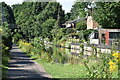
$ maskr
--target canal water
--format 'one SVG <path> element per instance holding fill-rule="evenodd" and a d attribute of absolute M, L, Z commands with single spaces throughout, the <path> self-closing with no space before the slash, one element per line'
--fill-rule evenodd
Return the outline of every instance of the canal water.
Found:
<path fill-rule="evenodd" d="M 91 56 L 92 52 L 88 51 L 85 51 L 81 48 L 83 47 L 77 46 L 71 46 L 70 48 L 61 46 L 50 45 L 48 46 L 47 44 L 46 48 L 47 46 L 47 51 L 50 55 L 51 53 L 51 58 L 54 62 L 64 64 L 68 63 L 73 64 L 79 64 L 80 60 L 84 59 L 82 58 L 86 59 Z"/>
<path fill-rule="evenodd" d="M 76 64 L 80 62 L 80 60 L 87 59 L 90 57 L 97 56 L 95 57 L 99 57 L 99 54 L 106 53 L 111 53 L 111 50 L 109 49 L 101 49 L 94 46 L 82 45 L 77 43 L 73 43 L 68 46 L 64 45 L 60 46 L 62 45 L 52 45 L 54 44 L 50 45 L 46 45 L 47 52 L 49 53 L 52 60 L 57 63 L 62 63 L 63 64 L 67 63 Z"/>

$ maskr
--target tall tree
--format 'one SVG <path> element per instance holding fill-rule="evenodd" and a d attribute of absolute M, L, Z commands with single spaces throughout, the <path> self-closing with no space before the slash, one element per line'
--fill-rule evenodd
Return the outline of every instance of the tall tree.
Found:
<path fill-rule="evenodd" d="M 118 2 L 108 2 L 104 3 L 100 2 L 97 2 L 96 5 L 97 9 L 96 7 L 93 12 L 93 16 L 94 20 L 98 22 L 98 24 L 102 26 L 104 28 L 119 28 L 120 30 L 120 21 L 119 23 L 120 19 L 120 15 L 119 17 L 120 11 L 120 1 Z"/>
<path fill-rule="evenodd" d="M 51 40 L 52 36 L 50 32 L 52 30 L 56 20 L 54 19 L 47 19 L 42 25 L 42 34 L 43 38 L 50 38 Z"/>
<path fill-rule="evenodd" d="M 11 7 L 4 2 L 0 3 L 2 4 L 1 9 L 2 7 L 2 12 L 1 10 L 2 14 L 1 17 L 4 19 L 2 20 L 8 24 L 15 24 L 15 18 Z"/>
<path fill-rule="evenodd" d="M 75 19 L 79 16 L 81 18 L 82 18 L 86 17 L 87 13 L 85 10 L 86 7 L 87 9 L 88 4 L 91 4 L 87 2 L 77 2 L 72 6 L 71 13 L 71 19 Z"/>
<path fill-rule="evenodd" d="M 59 24 L 63 23 L 64 21 L 64 10 L 63 12 L 62 7 L 59 3 L 55 2 L 24 2 L 21 4 L 17 4 L 12 6 L 13 8 L 13 9 L 15 16 L 16 22 L 19 27 L 21 27 L 21 30 L 24 36 L 24 39 L 25 37 L 27 41 L 28 40 L 32 38 L 40 36 L 42 37 L 44 36 L 40 33 L 44 33 L 44 28 L 48 29 L 48 26 L 47 26 L 43 24 L 44 22 L 48 24 L 46 25 L 54 25 L 54 23 L 52 22 L 47 21 L 50 19 L 55 19 L 55 21 L 59 19 Z M 53 28 L 51 27 L 50 27 L 51 29 Z"/>
<path fill-rule="evenodd" d="M 65 16 L 65 21 L 66 21 L 70 20 L 71 14 L 72 13 L 66 13 Z"/>
<path fill-rule="evenodd" d="M 72 19 L 70 20 L 75 20 L 79 18 L 81 19 L 86 17 L 87 13 L 88 13 L 85 9 L 87 8 L 88 4 L 91 4 L 88 2 L 76 2 L 72 7 L 71 12 L 70 16 L 71 15 L 69 20 Z M 76 26 L 77 30 L 81 30 L 86 29 L 87 25 L 86 27 L 86 20 L 81 21 L 77 22 Z"/>
<path fill-rule="evenodd" d="M 4 2 L 2 2 L 1 4 L 0 2 L 1 7 L 1 11 L 2 15 L 1 13 L 2 21 L 1 19 L 2 23 L 1 25 L 2 25 L 1 27 L 0 25 L 0 29 L 2 27 L 3 32 L 2 37 L 2 43 L 7 47 L 9 47 L 9 50 L 12 46 L 12 36 L 11 24 L 16 24 L 15 23 L 15 20 L 13 12 L 11 7 Z M 12 25 L 13 26 L 15 25 Z"/>

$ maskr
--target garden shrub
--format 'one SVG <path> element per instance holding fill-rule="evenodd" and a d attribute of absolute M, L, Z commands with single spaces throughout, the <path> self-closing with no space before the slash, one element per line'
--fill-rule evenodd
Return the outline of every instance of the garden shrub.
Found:
<path fill-rule="evenodd" d="M 110 59 L 108 65 L 109 63 L 109 70 L 111 74 L 113 77 L 117 77 L 118 75 L 118 73 L 120 69 L 119 65 L 120 67 L 120 53 L 118 52 L 113 52 L 112 55 L 112 59 Z"/>
<path fill-rule="evenodd" d="M 1 46 L 0 47 L 2 47 L 2 52 L 1 50 L 2 54 L 2 78 L 5 79 L 6 77 L 6 73 L 9 59 L 10 59 L 9 51 L 12 47 L 12 38 L 10 32 L 12 32 L 8 29 L 10 28 L 4 28 L 6 27 L 2 28 L 2 26 L 0 26 L 0 42 Z M 4 34 L 2 34 L 3 32 Z M 4 33 L 4 32 L 5 32 L 6 33 Z"/>
<path fill-rule="evenodd" d="M 19 41 L 18 43 L 20 48 L 21 48 L 23 52 L 30 53 L 31 53 L 31 52 L 33 48 L 33 46 L 31 45 L 32 44 L 25 41 Z"/>
<path fill-rule="evenodd" d="M 120 63 L 119 62 L 120 56 L 119 58 L 119 53 L 114 52 L 112 55 L 112 56 L 109 54 L 103 53 L 105 54 L 99 54 L 99 58 L 98 56 L 96 60 L 96 58 L 93 54 L 93 57 L 91 58 L 86 59 L 86 61 L 84 61 L 84 65 L 86 68 L 88 72 L 89 73 L 85 76 L 87 76 L 91 78 L 118 78 L 118 72 L 119 68 L 118 66 Z"/>

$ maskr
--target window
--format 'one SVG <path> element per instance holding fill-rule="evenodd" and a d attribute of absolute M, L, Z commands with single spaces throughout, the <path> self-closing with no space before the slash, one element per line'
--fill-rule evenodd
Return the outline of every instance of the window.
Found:
<path fill-rule="evenodd" d="M 109 34 L 109 38 L 114 39 L 112 38 L 117 39 L 119 38 L 120 40 L 120 32 L 110 32 Z"/>
<path fill-rule="evenodd" d="M 99 32 L 95 32 L 94 39 L 98 39 L 99 34 L 97 33 Z"/>

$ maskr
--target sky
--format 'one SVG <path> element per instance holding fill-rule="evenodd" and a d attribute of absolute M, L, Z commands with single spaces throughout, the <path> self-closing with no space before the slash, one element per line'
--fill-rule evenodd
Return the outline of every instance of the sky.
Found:
<path fill-rule="evenodd" d="M 70 11 L 72 7 L 72 5 L 73 5 L 75 0 L 57 0 L 58 3 L 59 1 L 62 6 L 63 10 L 65 10 L 65 13 L 70 12 Z M 4 2 L 3 1 L 7 4 L 9 5 L 18 4 L 19 3 L 20 4 L 25 0 L 0 0 L 0 2 Z"/>
<path fill-rule="evenodd" d="M 62 6 L 63 10 L 65 10 L 65 13 L 70 12 L 71 8 L 72 8 L 72 4 L 73 5 L 75 0 L 57 0 L 58 3 L 59 1 Z"/>

